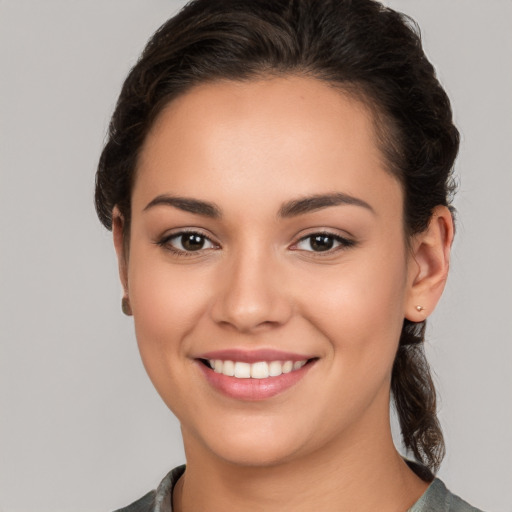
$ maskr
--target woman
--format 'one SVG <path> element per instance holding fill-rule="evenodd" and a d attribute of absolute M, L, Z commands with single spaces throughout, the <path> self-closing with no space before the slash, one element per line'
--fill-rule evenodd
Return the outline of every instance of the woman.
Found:
<path fill-rule="evenodd" d="M 96 204 L 100 219 L 113 233 L 124 291 L 123 312 L 133 316 L 142 359 L 153 384 L 181 424 L 188 467 L 175 468 L 156 489 L 123 511 L 305 510 L 458 511 L 477 510 L 450 493 L 435 475 L 444 454 L 443 438 L 436 416 L 435 392 L 423 352 L 425 321 L 439 300 L 447 276 L 453 232 L 451 172 L 459 143 L 448 100 L 409 20 L 371 0 L 277 0 L 199 0 L 191 3 L 156 32 L 123 86 L 97 173 Z M 390 395 L 397 410 L 404 444 L 416 462 L 404 461 L 393 444 L 389 419 Z"/>

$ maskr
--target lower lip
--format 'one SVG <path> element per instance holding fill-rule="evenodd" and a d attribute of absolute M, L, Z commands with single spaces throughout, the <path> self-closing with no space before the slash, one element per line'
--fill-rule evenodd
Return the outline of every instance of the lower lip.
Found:
<path fill-rule="evenodd" d="M 260 379 L 249 378 L 243 379 L 228 376 L 215 372 L 198 360 L 197 362 L 202 372 L 211 386 L 221 393 L 231 398 L 249 401 L 255 401 L 268 399 L 281 393 L 292 387 L 300 381 L 306 374 L 314 363 L 314 361 L 310 361 L 306 365 L 299 369 L 279 376 Z"/>

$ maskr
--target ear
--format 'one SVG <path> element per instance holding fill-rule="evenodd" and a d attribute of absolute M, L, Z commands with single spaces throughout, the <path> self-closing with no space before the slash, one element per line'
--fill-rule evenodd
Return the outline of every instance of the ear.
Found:
<path fill-rule="evenodd" d="M 124 234 L 125 221 L 117 206 L 113 208 L 112 219 L 112 227 L 113 239 L 118 261 L 119 274 L 124 293 L 124 297 L 128 298 L 128 255 L 126 252 L 126 246 Z"/>
<path fill-rule="evenodd" d="M 405 307 L 405 318 L 414 322 L 422 322 L 433 311 L 442 294 L 447 279 L 449 267 L 451 246 L 453 241 L 454 229 L 452 214 L 446 206 L 438 206 L 434 210 L 427 229 L 413 238 L 409 263 L 409 291 Z"/>

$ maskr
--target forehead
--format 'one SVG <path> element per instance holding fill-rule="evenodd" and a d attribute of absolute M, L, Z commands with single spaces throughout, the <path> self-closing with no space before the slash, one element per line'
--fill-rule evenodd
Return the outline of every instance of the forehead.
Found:
<path fill-rule="evenodd" d="M 143 146 L 139 160 L 134 190 L 134 202 L 142 195 L 146 200 L 163 193 L 186 195 L 217 201 L 239 195 L 284 200 L 286 194 L 298 196 L 340 191 L 346 193 L 370 195 L 388 190 L 393 196 L 388 200 L 395 201 L 401 192 L 398 182 L 386 170 L 384 159 L 377 145 L 372 115 L 369 108 L 355 97 L 316 79 L 292 76 L 244 82 L 223 81 L 199 85 L 170 103 L 157 118 Z"/>

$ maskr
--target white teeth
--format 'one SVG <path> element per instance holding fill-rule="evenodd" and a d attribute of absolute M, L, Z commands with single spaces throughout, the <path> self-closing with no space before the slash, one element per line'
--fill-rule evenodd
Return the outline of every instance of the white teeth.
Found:
<path fill-rule="evenodd" d="M 234 372 L 234 376 L 238 378 L 250 378 L 251 376 L 251 364 L 242 362 L 237 362 L 235 363 Z"/>
<path fill-rule="evenodd" d="M 273 361 L 269 363 L 269 376 L 273 377 L 278 376 L 282 374 L 282 365 L 280 361 Z"/>
<path fill-rule="evenodd" d="M 235 374 L 235 364 L 233 361 L 227 360 L 223 362 L 223 366 L 222 373 L 227 376 L 234 376 Z"/>
<path fill-rule="evenodd" d="M 269 367 L 268 363 L 264 362 L 258 362 L 251 365 L 251 377 L 253 378 L 260 379 L 267 378 L 269 375 Z"/>
<path fill-rule="evenodd" d="M 250 378 L 257 379 L 264 379 L 270 377 L 275 377 L 298 370 L 306 364 L 308 360 L 296 361 L 273 361 L 267 362 L 263 361 L 254 363 L 236 362 L 229 360 L 209 360 L 210 367 L 217 373 L 221 373 L 227 376 L 246 379 Z"/>
<path fill-rule="evenodd" d="M 283 373 L 290 373 L 293 369 L 293 362 L 291 361 L 287 361 L 283 363 L 282 370 Z"/>

